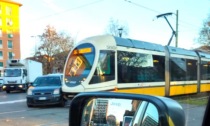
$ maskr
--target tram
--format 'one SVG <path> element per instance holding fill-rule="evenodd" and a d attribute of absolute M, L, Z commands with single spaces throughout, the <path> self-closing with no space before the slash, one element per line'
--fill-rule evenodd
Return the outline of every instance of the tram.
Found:
<path fill-rule="evenodd" d="M 170 46 L 165 46 L 158 44 L 142 41 L 117 37 L 109 35 L 102 35 L 100 36 L 95 36 L 87 38 L 79 42 L 70 52 L 67 58 L 64 69 L 64 83 L 62 86 L 62 90 L 65 95 L 70 98 L 81 92 L 100 91 L 108 91 L 141 94 L 147 94 L 161 96 L 168 96 L 183 95 L 210 91 L 210 54 L 204 52 L 192 50 L 187 50 L 182 48 L 178 48 Z"/>

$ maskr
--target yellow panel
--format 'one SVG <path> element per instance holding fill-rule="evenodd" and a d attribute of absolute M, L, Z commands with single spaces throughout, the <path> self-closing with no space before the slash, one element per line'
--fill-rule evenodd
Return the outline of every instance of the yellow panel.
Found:
<path fill-rule="evenodd" d="M 147 87 L 143 88 L 136 88 L 122 89 L 115 89 L 115 92 L 127 93 L 140 94 L 145 94 L 154 95 L 161 96 L 165 96 L 165 87 Z"/>
<path fill-rule="evenodd" d="M 170 90 L 170 96 L 177 95 L 185 94 L 196 93 L 197 91 L 197 85 L 186 85 L 176 86 L 178 85 L 174 86 L 171 85 Z"/>
<path fill-rule="evenodd" d="M 200 92 L 203 92 L 210 91 L 210 84 L 201 84 Z"/>

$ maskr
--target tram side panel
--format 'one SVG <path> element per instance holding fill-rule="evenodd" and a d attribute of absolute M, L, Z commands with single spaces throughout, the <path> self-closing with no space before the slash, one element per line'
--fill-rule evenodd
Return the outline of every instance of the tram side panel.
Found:
<path fill-rule="evenodd" d="M 132 49 L 132 52 L 128 51 L 123 51 L 127 49 L 120 48 L 122 49 L 117 51 L 117 55 L 118 54 L 117 58 L 118 82 L 118 88 L 117 92 L 131 93 L 140 94 L 148 94 L 152 95 L 165 96 L 165 67 L 165 58 L 164 53 L 157 52 L 153 51 L 144 50 L 136 49 Z"/>
<path fill-rule="evenodd" d="M 208 53 L 201 52 L 197 52 L 200 58 L 199 70 L 200 74 L 199 72 L 198 77 L 200 78 L 199 82 L 200 84 L 200 88 L 199 92 L 209 92 L 210 90 L 210 54 Z"/>
<path fill-rule="evenodd" d="M 169 94 L 170 96 L 179 95 L 183 95 L 188 94 L 197 93 L 198 86 L 197 81 L 197 68 L 198 58 L 197 54 L 193 51 L 183 49 L 179 48 L 172 47 L 168 47 L 168 48 L 170 55 L 169 61 L 170 67 L 170 94 Z"/>

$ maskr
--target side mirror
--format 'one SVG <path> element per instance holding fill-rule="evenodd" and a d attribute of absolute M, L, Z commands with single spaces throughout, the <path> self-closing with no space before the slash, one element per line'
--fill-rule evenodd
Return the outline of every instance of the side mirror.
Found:
<path fill-rule="evenodd" d="M 85 93 L 81 93 L 74 97 L 74 98 L 71 102 L 69 113 L 69 126 L 147 126 L 145 125 L 154 126 L 172 126 L 170 125 L 185 126 L 185 115 L 183 110 L 179 103 L 169 98 L 164 97 L 144 95 L 132 94 L 128 94 L 109 92 L 87 92 Z"/>

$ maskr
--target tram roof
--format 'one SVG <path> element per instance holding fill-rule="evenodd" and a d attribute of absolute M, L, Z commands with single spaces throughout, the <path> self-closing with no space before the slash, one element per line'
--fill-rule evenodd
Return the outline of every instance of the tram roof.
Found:
<path fill-rule="evenodd" d="M 197 55 L 195 51 L 193 50 L 189 50 L 181 48 L 174 47 L 170 46 L 167 46 L 168 49 L 170 54 L 176 54 L 181 55 L 185 55 L 197 57 Z"/>
<path fill-rule="evenodd" d="M 210 54 L 205 52 L 200 52 L 199 50 L 198 54 L 199 54 L 201 58 L 205 58 L 210 59 Z"/>
<path fill-rule="evenodd" d="M 135 48 L 149 50 L 163 52 L 165 52 L 165 47 L 167 47 L 170 53 L 171 54 L 186 55 L 190 56 L 197 57 L 197 56 L 196 52 L 192 50 L 188 50 L 186 49 L 180 48 L 169 46 L 164 46 L 162 45 L 149 42 L 137 40 L 131 39 L 127 39 L 118 37 L 114 37 L 116 42 L 117 46 L 121 46 Z"/>
<path fill-rule="evenodd" d="M 131 39 L 126 39 L 118 37 L 114 37 L 116 42 L 117 46 L 121 46 L 135 48 L 149 50 L 163 52 L 165 52 L 165 48 L 164 50 L 165 47 L 159 44 L 152 43 L 148 42 L 142 41 Z"/>

